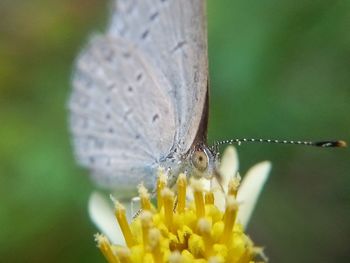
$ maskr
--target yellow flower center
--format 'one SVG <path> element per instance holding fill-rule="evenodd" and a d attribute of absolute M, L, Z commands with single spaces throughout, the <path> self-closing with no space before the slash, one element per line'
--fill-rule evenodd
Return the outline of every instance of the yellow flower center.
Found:
<path fill-rule="evenodd" d="M 116 210 L 115 215 L 123 234 L 127 247 L 123 247 L 116 244 L 111 244 L 105 236 L 98 234 L 95 237 L 99 248 L 109 263 L 124 262 L 144 262 L 155 263 L 168 262 L 172 263 L 179 262 L 234 262 L 240 263 L 249 262 L 255 262 L 257 255 L 262 255 L 262 249 L 254 246 L 252 242 L 244 232 L 242 227 L 236 220 L 239 207 L 236 198 L 239 182 L 235 179 L 230 183 L 226 200 L 226 208 L 224 212 L 220 211 L 214 204 L 214 195 L 212 191 L 205 192 L 199 182 L 191 179 L 191 186 L 193 190 L 193 201 L 186 201 L 187 182 L 185 174 L 179 174 L 175 192 L 167 188 L 165 174 L 161 172 L 158 178 L 156 193 L 157 199 L 157 208 L 151 203 L 149 194 L 143 186 L 139 187 L 140 200 L 142 212 L 129 224 L 126 219 L 125 208 L 117 201 L 115 205 Z"/>

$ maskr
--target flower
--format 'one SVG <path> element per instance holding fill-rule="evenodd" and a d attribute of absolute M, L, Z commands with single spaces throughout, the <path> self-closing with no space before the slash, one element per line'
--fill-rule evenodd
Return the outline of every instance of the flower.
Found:
<path fill-rule="evenodd" d="M 248 172 L 239 189 L 240 177 L 237 173 L 238 167 L 237 154 L 233 147 L 228 147 L 223 156 L 219 171 L 222 177 L 220 185 L 214 180 L 191 180 L 189 189 L 185 174 L 180 174 L 177 181 L 177 199 L 175 199 L 175 193 L 166 186 L 167 181 L 164 173 L 160 173 L 157 184 L 157 205 L 153 205 L 150 200 L 150 196 L 143 186 L 139 187 L 140 200 L 142 211 L 130 224 L 126 214 L 127 208 L 119 202 L 115 201 L 115 215 L 120 227 L 115 226 L 116 222 L 113 218 L 113 213 L 106 202 L 99 194 L 95 193 L 90 197 L 89 208 L 90 214 L 93 220 L 105 235 L 95 235 L 98 246 L 106 258 L 108 262 L 193 262 L 194 258 L 200 262 L 250 262 L 258 254 L 262 255 L 262 250 L 254 245 L 244 231 L 263 185 L 267 178 L 270 167 L 270 162 L 263 162 L 254 166 Z M 189 193 L 193 196 L 189 199 L 185 196 Z M 126 243 L 126 247 L 121 246 Z"/>

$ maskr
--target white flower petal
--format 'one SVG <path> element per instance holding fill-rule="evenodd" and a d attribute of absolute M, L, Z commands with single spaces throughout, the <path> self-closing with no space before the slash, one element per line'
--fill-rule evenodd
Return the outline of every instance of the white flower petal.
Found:
<path fill-rule="evenodd" d="M 225 150 L 222 157 L 219 169 L 219 173 L 221 177 L 221 186 L 215 177 L 212 180 L 212 189 L 214 193 L 214 199 L 215 204 L 221 211 L 225 211 L 225 193 L 227 194 L 229 180 L 234 177 L 237 173 L 239 164 L 237 150 L 232 146 L 228 146 Z M 226 193 L 222 192 L 223 188 Z"/>
<path fill-rule="evenodd" d="M 237 199 L 241 204 L 238 213 L 238 219 L 244 228 L 246 228 L 259 196 L 262 189 L 268 177 L 269 173 L 271 169 L 271 162 L 265 161 L 252 166 L 244 177 L 241 185 L 238 191 Z"/>
<path fill-rule="evenodd" d="M 90 196 L 88 206 L 89 215 L 92 221 L 103 234 L 107 236 L 110 241 L 114 244 L 126 245 L 120 228 L 114 215 L 114 212 L 111 201 L 106 199 L 103 195 L 97 192 L 93 192 Z"/>
<path fill-rule="evenodd" d="M 236 149 L 232 146 L 228 146 L 225 150 L 222 157 L 221 162 L 219 169 L 219 172 L 221 176 L 221 183 L 226 192 L 229 180 L 234 176 L 235 176 L 238 170 L 239 163 L 238 159 L 238 155 Z"/>

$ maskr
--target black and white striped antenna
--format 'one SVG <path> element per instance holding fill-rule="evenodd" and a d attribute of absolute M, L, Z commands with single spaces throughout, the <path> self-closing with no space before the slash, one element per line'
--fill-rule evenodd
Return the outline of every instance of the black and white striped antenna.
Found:
<path fill-rule="evenodd" d="M 262 138 L 257 139 L 253 138 L 245 138 L 241 139 L 234 139 L 219 141 L 215 143 L 214 143 L 213 147 L 216 148 L 224 144 L 235 144 L 240 145 L 246 143 L 264 143 L 281 144 L 300 145 L 318 147 L 328 148 L 343 147 L 347 147 L 347 143 L 345 141 L 341 140 L 337 140 L 315 141 L 303 141 L 287 140 L 265 139 L 260 139 Z"/>

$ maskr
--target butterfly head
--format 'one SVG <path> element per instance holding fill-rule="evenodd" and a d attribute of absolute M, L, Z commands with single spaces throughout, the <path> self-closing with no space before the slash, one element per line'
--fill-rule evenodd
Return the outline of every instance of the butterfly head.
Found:
<path fill-rule="evenodd" d="M 207 146 L 203 144 L 200 144 L 193 147 L 189 155 L 189 159 L 191 168 L 191 174 L 196 177 L 200 178 L 203 177 L 207 179 L 212 179 L 215 175 L 216 177 L 219 160 L 218 162 L 218 156 L 217 152 Z"/>

